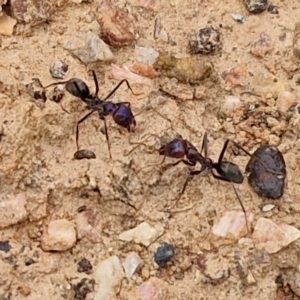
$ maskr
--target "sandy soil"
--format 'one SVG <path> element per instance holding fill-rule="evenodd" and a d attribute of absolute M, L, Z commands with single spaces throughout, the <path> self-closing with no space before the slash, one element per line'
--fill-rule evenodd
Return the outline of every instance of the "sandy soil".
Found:
<path fill-rule="evenodd" d="M 299 261 L 299 240 L 277 254 L 269 255 L 254 248 L 250 240 L 244 239 L 225 245 L 209 233 L 212 227 L 226 211 L 240 208 L 231 185 L 214 180 L 211 176 L 199 176 L 190 183 L 177 208 L 191 208 L 171 214 L 158 211 L 170 206 L 178 195 L 189 171 L 188 166 L 180 165 L 161 173 L 161 166 L 140 169 L 149 164 L 154 164 L 161 159 L 153 149 L 159 147 L 159 141 L 154 138 L 148 139 L 149 148 L 141 147 L 127 157 L 123 155 L 133 148 L 128 142 L 128 135 L 108 118 L 110 140 L 113 159 L 109 159 L 105 137 L 100 131 L 104 123 L 95 115 L 81 126 L 79 143 L 81 148 L 87 148 L 95 152 L 97 160 L 74 160 L 76 123 L 86 111 L 84 103 L 69 94 L 65 95 L 61 103 L 69 114 L 62 110 L 59 104 L 49 101 L 34 100 L 26 91 L 25 86 L 36 76 L 45 84 L 53 82 L 48 68 L 56 58 L 66 59 L 69 66 L 67 78 L 80 77 L 93 89 L 93 81 L 89 70 L 94 69 L 99 79 L 101 96 L 106 95 L 117 82 L 108 78 L 111 70 L 110 64 L 100 63 L 86 66 L 60 46 L 64 38 L 79 29 L 90 29 L 100 32 L 90 3 L 75 4 L 70 1 L 54 9 L 50 21 L 25 30 L 13 36 L 1 38 L 0 74 L 1 88 L 0 100 L 1 140 L 0 144 L 1 162 L 1 199 L 20 194 L 26 194 L 26 219 L 1 231 L 1 241 L 9 240 L 13 248 L 7 253 L 1 252 L 0 285 L 1 299 L 73 299 L 72 281 L 84 277 L 94 277 L 77 273 L 77 263 L 84 256 L 95 266 L 110 255 L 117 255 L 122 259 L 131 251 L 137 252 L 145 262 L 144 271 L 123 282 L 119 299 L 140 299 L 138 287 L 151 276 L 159 276 L 169 284 L 170 290 L 176 294 L 176 299 L 300 299 L 288 287 L 293 284 Z M 300 191 L 298 170 L 300 145 L 298 141 L 299 124 L 296 116 L 292 115 L 293 127 L 286 121 L 284 131 L 274 133 L 272 140 L 247 133 L 240 128 L 244 109 L 237 111 L 228 122 L 233 125 L 234 133 L 229 133 L 223 119 L 216 117 L 226 95 L 238 95 L 243 102 L 259 103 L 264 107 L 272 107 L 278 94 L 275 85 L 265 86 L 263 91 L 253 84 L 259 73 L 272 75 L 299 98 L 299 89 L 293 80 L 298 68 L 293 61 L 292 47 L 294 26 L 299 21 L 300 9 L 299 2 L 273 0 L 272 4 L 278 7 L 279 15 L 273 15 L 267 12 L 259 15 L 249 15 L 241 1 L 224 0 L 221 5 L 214 5 L 215 1 L 157 1 L 154 11 L 133 6 L 137 1 L 116 1 L 121 8 L 126 3 L 132 14 L 136 16 L 137 45 L 178 54 L 187 54 L 188 37 L 192 29 L 204 28 L 208 22 L 217 26 L 222 23 L 222 51 L 206 57 L 214 66 L 217 81 L 205 80 L 201 86 L 205 95 L 202 99 L 184 100 L 169 96 L 160 89 L 161 77 L 143 84 L 132 84 L 133 89 L 145 93 L 146 97 L 135 97 L 125 88 L 120 88 L 113 101 L 131 101 L 134 113 L 149 103 L 172 120 L 172 130 L 170 123 L 151 111 L 136 116 L 137 128 L 131 139 L 142 140 L 149 132 L 161 136 L 166 132 L 176 132 L 187 138 L 200 149 L 204 132 L 210 133 L 209 154 L 216 161 L 226 138 L 233 139 L 252 151 L 264 142 L 276 144 L 283 151 L 288 171 L 288 186 L 283 197 L 276 201 L 264 200 L 254 193 L 246 181 L 236 187 L 246 207 L 254 213 L 254 221 L 263 216 L 298 227 L 300 205 L 298 197 Z M 84 205 L 91 210 L 98 223 L 91 236 L 79 240 L 71 251 L 59 253 L 44 253 L 39 246 L 43 230 L 50 220 L 65 218 L 75 222 L 78 217 L 77 209 Z M 123 243 L 117 238 L 120 233 L 143 222 L 164 224 L 164 235 L 147 248 L 133 243 Z M 196 254 L 209 253 L 213 265 L 225 264 L 231 270 L 228 278 L 220 283 L 203 281 L 202 269 L 195 263 L 186 271 L 178 265 L 187 257 L 194 261 Z M 153 262 L 153 254 L 160 241 L 166 241 L 176 246 L 177 256 L 169 273 L 162 273 Z M 229 90 L 220 75 L 241 63 L 246 63 L 251 76 L 247 76 L 244 85 Z M 261 32 L 266 32 L 274 43 L 274 50 L 264 58 L 258 58 L 250 53 L 251 44 L 256 40 Z M 244 256 L 255 279 L 254 285 L 245 285 L 239 275 L 234 257 L 237 253 Z M 113 50 L 117 65 L 131 66 L 138 60 L 132 46 Z M 154 22 L 159 15 L 168 37 L 153 38 Z M 235 157 L 229 150 L 227 156 L 244 170 L 249 158 L 241 155 Z M 263 202 L 277 204 L 273 212 L 263 213 L 259 208 Z M 243 24 L 235 22 L 230 15 L 235 12 L 243 13 L 248 20 Z M 249 90 L 255 91 L 260 97 L 240 93 Z M 266 111 L 259 123 L 263 123 L 268 116 Z M 26 266 L 27 259 L 32 259 L 36 262 Z M 94 299 L 94 293 L 89 293 L 86 299 Z M 263 263 L 257 264 L 258 258 L 264 256 Z M 135 205 L 137 211 L 125 203 Z M 266 137 L 272 130 L 267 128 Z"/>

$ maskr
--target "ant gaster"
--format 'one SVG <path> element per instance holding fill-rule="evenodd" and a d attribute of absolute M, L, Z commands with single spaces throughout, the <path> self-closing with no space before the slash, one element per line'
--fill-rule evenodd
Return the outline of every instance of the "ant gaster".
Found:
<path fill-rule="evenodd" d="M 164 156 L 162 164 L 166 157 L 176 158 L 180 158 L 182 159 L 172 165 L 174 166 L 182 162 L 189 166 L 195 166 L 197 162 L 201 164 L 201 169 L 199 170 L 189 172 L 191 176 L 197 175 L 203 172 L 203 171 L 207 171 L 212 174 L 214 178 L 220 180 L 232 183 L 242 184 L 244 177 L 239 168 L 236 164 L 227 161 L 223 161 L 224 154 L 228 146 L 229 140 L 226 140 L 223 147 L 218 159 L 218 162 L 213 162 L 208 156 L 208 142 L 207 133 L 205 133 L 203 139 L 201 150 L 200 153 L 187 139 L 177 138 L 163 146 L 158 150 L 159 154 Z M 246 215 L 246 211 L 242 202 L 233 184 L 232 186 L 237 197 L 242 209 L 245 215 L 246 223 L 248 229 L 248 224 Z M 183 188 L 179 197 L 176 201 L 172 206 L 173 207 L 177 204 L 184 192 L 191 178 L 190 176 L 185 182 Z M 204 156 L 201 154 L 204 150 Z M 183 159 L 185 157 L 187 159 Z"/>

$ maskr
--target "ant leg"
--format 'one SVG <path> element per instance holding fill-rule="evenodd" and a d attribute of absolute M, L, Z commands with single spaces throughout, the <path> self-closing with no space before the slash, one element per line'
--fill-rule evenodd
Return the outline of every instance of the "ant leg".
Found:
<path fill-rule="evenodd" d="M 112 159 L 112 157 L 110 148 L 110 144 L 108 132 L 106 120 L 104 115 L 99 114 L 100 119 L 104 121 L 104 127 L 106 139 L 108 147 L 108 150 L 110 159 Z"/>
<path fill-rule="evenodd" d="M 150 105 L 148 105 L 143 108 L 137 113 L 133 116 L 135 117 L 143 112 L 148 110 L 152 110 L 158 114 L 160 116 L 166 120 L 171 123 L 171 120 L 166 117 L 163 115 Z M 124 105 L 128 105 L 129 108 L 131 108 L 131 103 L 129 102 L 120 102 L 116 103 L 117 106 Z"/>
<path fill-rule="evenodd" d="M 138 94 L 134 93 L 129 83 L 126 79 L 124 79 L 120 81 L 115 87 L 103 100 L 104 101 L 105 101 L 111 97 L 120 87 L 124 82 L 125 82 L 127 86 L 130 90 L 132 94 L 136 96 L 140 95 L 142 94 Z"/>
<path fill-rule="evenodd" d="M 182 159 L 182 160 L 177 161 L 177 162 L 172 164 L 171 166 L 175 166 L 182 162 L 183 163 L 188 166 L 195 166 L 196 164 L 196 162 L 190 162 Z"/>
<path fill-rule="evenodd" d="M 63 81 L 52 83 L 44 87 L 44 85 L 43 87 L 40 81 L 38 82 L 40 83 L 42 88 L 47 89 L 49 87 L 57 85 L 64 84 L 68 83 L 70 80 L 66 80 L 68 81 Z"/>
<path fill-rule="evenodd" d="M 208 153 L 208 143 L 207 132 L 205 132 L 203 139 L 202 145 L 200 153 L 201 155 L 204 149 L 204 156 L 207 157 Z"/>
<path fill-rule="evenodd" d="M 245 153 L 252 158 L 257 160 L 268 172 L 276 175 L 282 175 L 282 173 L 271 170 L 259 159 L 245 149 L 241 146 L 235 142 L 233 141 L 231 141 L 237 148 L 241 150 Z"/>
<path fill-rule="evenodd" d="M 146 106 L 139 111 L 139 112 L 134 115 L 135 117 L 143 112 L 148 110 L 152 110 L 156 113 L 161 117 L 165 119 L 166 120 L 171 123 L 171 120 L 165 116 L 163 115 L 153 107 L 150 105 L 146 105 Z"/>
<path fill-rule="evenodd" d="M 232 182 L 230 182 L 232 186 L 238 200 L 243 212 L 245 217 L 245 221 L 248 233 L 250 233 L 248 222 L 247 218 L 247 214 L 244 206 L 241 199 L 240 198 L 237 192 L 237 191 L 234 186 Z"/>
<path fill-rule="evenodd" d="M 99 86 L 95 71 L 93 69 L 92 73 L 95 85 L 95 96 L 97 96 L 99 91 Z"/>
<path fill-rule="evenodd" d="M 175 201 L 175 203 L 174 203 L 166 210 L 169 211 L 177 205 L 184 193 L 186 189 L 186 188 L 190 182 L 193 178 L 195 174 L 194 175 L 192 171 L 186 179 L 180 194 L 179 196 Z"/>
<path fill-rule="evenodd" d="M 149 136 L 141 142 L 132 142 L 130 138 L 131 136 L 131 132 L 129 132 L 129 144 L 134 145 L 138 145 L 136 146 L 127 153 L 123 155 L 126 156 L 128 156 L 133 152 L 140 146 L 144 146 L 146 147 L 148 146 L 144 143 L 152 136 L 153 136 L 159 139 L 160 137 L 158 135 L 154 134 L 148 134 L 145 136 Z M 153 153 L 152 151 L 151 153 Z"/>
<path fill-rule="evenodd" d="M 222 150 L 219 156 L 218 163 L 219 164 L 222 162 L 223 158 L 229 142 L 231 140 L 226 140 L 226 142 L 225 142 Z"/>
<path fill-rule="evenodd" d="M 244 206 L 241 199 L 240 198 L 232 182 L 226 178 L 219 176 L 213 173 L 213 171 L 211 172 L 214 178 L 220 180 L 228 182 L 230 182 L 230 183 L 232 186 L 238 200 L 243 212 L 245 216 L 245 220 L 248 233 L 250 233 L 249 227 L 248 225 L 247 214 Z"/>
<path fill-rule="evenodd" d="M 95 112 L 98 110 L 93 110 L 91 111 L 81 119 L 77 122 L 76 129 L 76 140 L 77 150 L 79 150 L 78 140 L 79 136 L 79 125 L 83 122 Z"/>
<path fill-rule="evenodd" d="M 166 158 L 166 156 L 164 156 L 161 162 L 156 163 L 151 165 L 147 165 L 139 169 L 139 171 L 149 167 L 153 167 L 162 165 L 164 162 Z"/>
<path fill-rule="evenodd" d="M 204 168 L 202 166 L 201 170 L 195 171 L 190 172 L 189 176 L 186 179 L 181 192 L 179 196 L 173 205 L 168 208 L 167 211 L 168 211 L 177 205 L 177 204 L 180 200 L 186 189 L 186 188 L 190 182 L 194 177 L 196 175 L 201 174 L 199 173 L 203 172 Z M 182 160 L 176 163 L 183 162 L 186 164 L 186 161 Z M 196 164 L 195 162 L 194 166 Z"/>

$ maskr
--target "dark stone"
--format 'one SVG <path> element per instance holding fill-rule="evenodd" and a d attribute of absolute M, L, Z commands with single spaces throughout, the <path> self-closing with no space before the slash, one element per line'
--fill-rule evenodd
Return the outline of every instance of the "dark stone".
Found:
<path fill-rule="evenodd" d="M 85 258 L 84 258 L 78 263 L 78 267 L 77 271 L 80 272 L 90 272 L 88 271 L 92 270 L 93 267 L 89 260 L 88 260 Z"/>
<path fill-rule="evenodd" d="M 167 262 L 171 260 L 175 253 L 175 249 L 173 245 L 166 243 L 162 243 L 160 247 L 158 247 L 156 252 L 154 255 L 154 259 L 157 264 L 159 267 L 163 267 Z"/>
<path fill-rule="evenodd" d="M 246 167 L 246 172 L 250 174 L 248 174 L 248 180 L 250 185 L 255 191 L 259 195 L 263 197 L 274 199 L 280 198 L 283 194 L 285 185 L 286 173 L 286 167 L 284 159 L 280 151 L 276 147 L 267 145 L 261 145 L 253 154 L 253 156 L 248 163 Z"/>
<path fill-rule="evenodd" d="M 9 252 L 12 247 L 10 246 L 12 245 L 10 245 L 8 240 L 4 241 L 0 241 L 0 251 Z"/>

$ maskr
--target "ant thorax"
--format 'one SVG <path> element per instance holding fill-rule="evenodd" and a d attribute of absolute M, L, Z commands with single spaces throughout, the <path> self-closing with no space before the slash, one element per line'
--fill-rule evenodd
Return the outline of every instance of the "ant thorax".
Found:
<path fill-rule="evenodd" d="M 187 150 L 186 156 L 189 161 L 193 162 L 197 163 L 195 162 L 199 161 L 199 153 L 195 147 L 189 145 L 188 149 Z"/>
<path fill-rule="evenodd" d="M 97 97 L 87 97 L 83 99 L 86 104 L 87 104 L 89 108 L 91 108 L 95 110 L 103 111 L 103 101 L 101 100 Z"/>
<path fill-rule="evenodd" d="M 212 159 L 211 159 L 207 157 L 203 157 L 203 161 L 202 165 L 209 168 L 209 167 L 213 165 L 213 163 Z"/>

